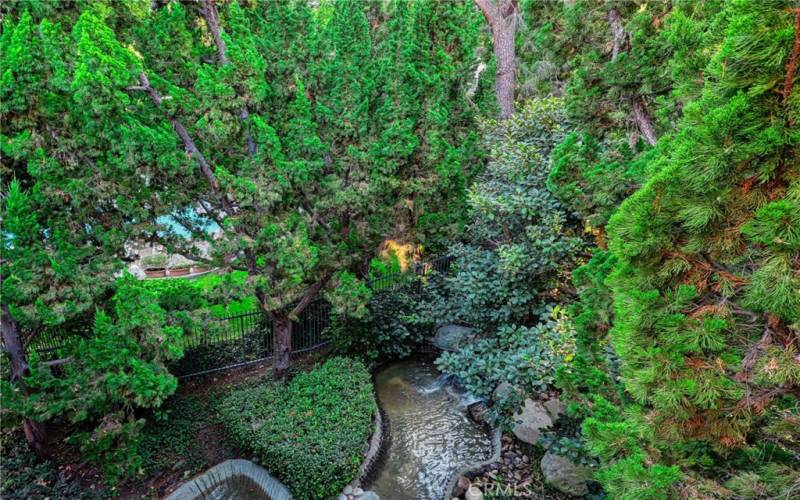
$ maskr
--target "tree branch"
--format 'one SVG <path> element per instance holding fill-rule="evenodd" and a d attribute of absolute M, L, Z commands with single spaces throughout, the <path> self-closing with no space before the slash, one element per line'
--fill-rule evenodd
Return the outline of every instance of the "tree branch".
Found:
<path fill-rule="evenodd" d="M 798 61 L 800 58 L 800 7 L 795 9 L 795 23 L 794 30 L 795 38 L 791 55 L 786 67 L 786 74 L 782 93 L 784 102 L 786 102 L 791 94 L 794 82 L 794 75 L 797 69 Z"/>
<path fill-rule="evenodd" d="M 608 11 L 608 20 L 612 33 L 612 61 L 616 60 L 620 52 L 627 51 L 627 40 L 628 36 L 624 29 L 621 17 L 619 13 L 615 8 Z"/>
<path fill-rule="evenodd" d="M 330 274 L 325 274 L 324 276 L 308 289 L 302 298 L 292 310 L 289 317 L 297 317 L 316 297 L 319 292 L 323 288 L 330 278 Z"/>
<path fill-rule="evenodd" d="M 499 16 L 497 9 L 492 0 L 474 0 L 476 4 L 483 14 L 492 29 L 494 29 L 494 25 L 496 21 Z"/>
<path fill-rule="evenodd" d="M 209 163 L 199 149 L 187 130 L 179 120 L 170 114 L 167 117 L 173 128 L 183 142 L 185 151 L 199 163 L 201 171 L 208 181 L 212 192 L 215 196 L 219 196 L 219 186 L 212 169 Z M 146 74 L 143 71 L 139 76 L 140 85 L 135 87 L 129 87 L 129 90 L 140 90 L 146 92 L 157 107 L 161 108 L 163 99 L 151 85 Z M 233 206 L 224 194 L 220 198 L 223 209 L 229 215 L 233 215 L 234 211 Z"/>
<path fill-rule="evenodd" d="M 217 52 L 220 62 L 224 67 L 229 61 L 226 54 L 227 48 L 225 43 L 221 36 L 220 29 L 218 12 L 214 4 L 213 0 L 202 0 L 200 9 L 208 27 L 217 48 Z"/>
<path fill-rule="evenodd" d="M 632 106 L 634 119 L 642 135 L 651 146 L 656 144 L 657 140 L 657 136 L 654 129 L 651 118 L 647 112 L 643 101 L 640 96 L 636 96 L 633 100 Z"/>
<path fill-rule="evenodd" d="M 227 56 L 227 48 L 225 42 L 221 36 L 221 30 L 219 22 L 219 15 L 213 0 L 202 0 L 201 11 L 217 48 L 217 52 L 220 64 L 224 66 L 231 63 Z M 240 120 L 244 124 L 246 131 L 247 152 L 249 157 L 254 157 L 257 152 L 257 146 L 247 124 L 249 116 L 249 111 L 245 105 L 238 115 Z"/>

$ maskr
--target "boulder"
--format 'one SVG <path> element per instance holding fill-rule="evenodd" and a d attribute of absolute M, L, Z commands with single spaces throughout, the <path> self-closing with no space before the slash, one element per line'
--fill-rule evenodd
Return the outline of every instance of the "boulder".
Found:
<path fill-rule="evenodd" d="M 466 500 L 483 500 L 484 496 L 482 492 L 479 487 L 472 485 L 466 492 L 464 496 Z"/>
<path fill-rule="evenodd" d="M 434 345 L 439 349 L 445 351 L 457 351 L 466 339 L 471 336 L 475 329 L 459 325 L 446 325 L 437 329 L 436 333 L 432 340 Z"/>
<path fill-rule="evenodd" d="M 489 414 L 489 409 L 487 405 L 483 402 L 479 401 L 468 406 L 467 410 L 470 417 L 475 423 L 482 425 L 488 424 Z"/>
<path fill-rule="evenodd" d="M 452 492 L 452 496 L 456 497 L 460 497 L 466 493 L 471 486 L 471 482 L 468 478 L 464 476 L 460 476 L 457 481 L 455 486 Z"/>
<path fill-rule="evenodd" d="M 367 491 L 358 497 L 358 500 L 380 500 L 380 498 L 378 494 L 373 491 Z"/>
<path fill-rule="evenodd" d="M 541 402 L 529 399 L 525 399 L 524 406 L 520 412 L 514 415 L 515 424 L 513 430 L 516 437 L 522 441 L 531 444 L 536 444 L 542 429 L 549 427 L 553 424 L 553 420 L 545 407 Z"/>
<path fill-rule="evenodd" d="M 577 496 L 585 496 L 588 492 L 587 482 L 592 480 L 593 476 L 591 468 L 581 465 L 576 464 L 567 458 L 549 451 L 542 458 L 540 465 L 545 481 L 553 487 L 566 494 Z"/>
<path fill-rule="evenodd" d="M 566 409 L 565 405 L 561 402 L 558 397 L 554 397 L 542 403 L 553 421 L 557 420 L 559 416 L 563 415 L 565 413 Z"/>

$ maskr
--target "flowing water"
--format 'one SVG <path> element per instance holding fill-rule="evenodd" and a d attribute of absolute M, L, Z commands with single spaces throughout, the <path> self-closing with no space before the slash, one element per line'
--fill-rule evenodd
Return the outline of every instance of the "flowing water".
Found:
<path fill-rule="evenodd" d="M 440 500 L 444 498 L 447 482 L 460 467 L 488 459 L 492 453 L 492 441 L 489 433 L 469 419 L 466 412 L 468 404 L 474 401 L 438 372 L 428 358 L 409 358 L 386 366 L 375 375 L 375 384 L 380 403 L 387 417 L 389 426 L 389 440 L 383 465 L 367 488 L 376 492 L 382 500 Z"/>

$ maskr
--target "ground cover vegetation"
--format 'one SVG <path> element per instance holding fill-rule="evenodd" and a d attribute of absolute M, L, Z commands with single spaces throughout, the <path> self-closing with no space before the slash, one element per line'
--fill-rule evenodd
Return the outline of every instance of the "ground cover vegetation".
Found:
<path fill-rule="evenodd" d="M 268 380 L 253 386 L 232 391 L 220 403 L 221 418 L 237 444 L 243 448 L 251 449 L 266 468 L 287 484 L 298 498 L 321 499 L 336 497 L 349 482 L 357 478 L 365 444 L 372 431 L 372 420 L 377 408 L 373 394 L 371 376 L 362 363 L 346 358 L 331 358 L 316 369 L 296 375 L 287 386 Z"/>

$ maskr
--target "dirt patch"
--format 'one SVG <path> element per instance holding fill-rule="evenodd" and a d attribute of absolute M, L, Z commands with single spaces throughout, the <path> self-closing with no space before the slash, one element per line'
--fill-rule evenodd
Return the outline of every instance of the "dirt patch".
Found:
<path fill-rule="evenodd" d="M 271 360 L 264 361 L 244 367 L 231 369 L 196 377 L 181 380 L 176 396 L 193 394 L 197 395 L 206 394 L 210 391 L 226 387 L 243 385 L 249 382 L 260 379 L 265 376 L 269 376 L 272 368 Z M 311 352 L 292 356 L 292 363 L 290 367 L 291 374 L 309 370 L 326 357 L 330 350 L 329 348 L 324 348 Z"/>

